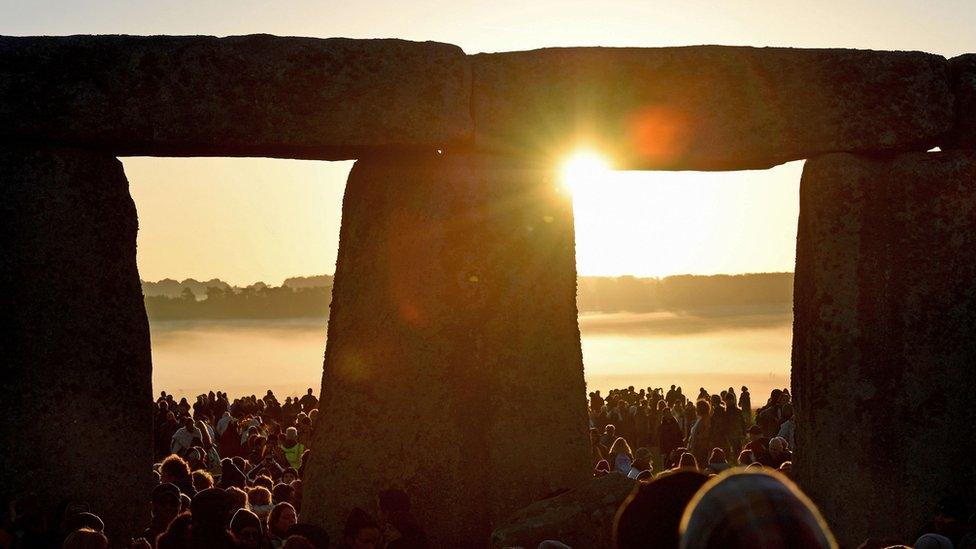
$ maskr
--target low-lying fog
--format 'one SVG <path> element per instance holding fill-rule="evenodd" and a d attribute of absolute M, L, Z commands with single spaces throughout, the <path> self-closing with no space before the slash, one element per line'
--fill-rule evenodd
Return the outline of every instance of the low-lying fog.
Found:
<path fill-rule="evenodd" d="M 697 394 L 698 387 L 705 386 L 713 392 L 731 386 L 749 385 L 755 403 L 772 388 L 789 386 L 791 319 L 789 310 L 740 309 L 702 313 L 588 313 L 580 316 L 585 372 L 588 390 L 625 386 L 666 388 L 673 383 L 683 386 L 687 394 Z M 325 320 L 292 319 L 277 321 L 255 320 L 223 321 L 154 321 L 151 325 L 153 353 L 153 382 L 155 391 L 165 390 L 189 398 L 212 389 L 225 390 L 232 396 L 244 393 L 262 395 L 269 387 L 280 397 L 301 394 L 310 386 L 319 393 L 326 328 Z"/>

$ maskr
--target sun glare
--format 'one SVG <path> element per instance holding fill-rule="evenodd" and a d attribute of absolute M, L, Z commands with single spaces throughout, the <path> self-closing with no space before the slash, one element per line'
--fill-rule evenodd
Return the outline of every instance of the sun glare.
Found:
<path fill-rule="evenodd" d="M 581 150 L 572 154 L 564 163 L 561 170 L 562 183 L 574 196 L 578 196 L 588 189 L 597 188 L 601 182 L 607 178 L 611 171 L 609 164 L 605 158 L 591 150 Z"/>

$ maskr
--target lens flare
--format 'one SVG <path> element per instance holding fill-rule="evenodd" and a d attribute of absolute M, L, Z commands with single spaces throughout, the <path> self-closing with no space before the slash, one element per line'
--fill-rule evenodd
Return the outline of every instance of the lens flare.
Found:
<path fill-rule="evenodd" d="M 589 189 L 596 189 L 604 181 L 611 172 L 610 165 L 604 157 L 592 150 L 581 150 L 572 154 L 563 164 L 561 170 L 562 183 L 575 197 Z"/>

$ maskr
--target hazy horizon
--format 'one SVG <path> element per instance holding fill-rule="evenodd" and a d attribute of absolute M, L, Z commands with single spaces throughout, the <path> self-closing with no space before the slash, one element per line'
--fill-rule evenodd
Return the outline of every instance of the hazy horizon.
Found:
<path fill-rule="evenodd" d="M 585 379 L 588 390 L 613 388 L 682 385 L 690 395 L 701 385 L 718 391 L 729 386 L 748 385 L 756 395 L 768 394 L 771 389 L 789 386 L 792 316 L 790 310 L 753 310 L 741 315 L 730 314 L 709 316 L 672 312 L 644 313 L 590 313 L 579 315 Z M 232 396 L 273 390 L 280 397 L 302 394 L 310 386 L 318 395 L 321 385 L 327 322 L 308 318 L 279 320 L 159 321 L 150 322 L 153 359 L 153 392 L 164 391 L 189 398 L 211 390 L 224 390 Z"/>

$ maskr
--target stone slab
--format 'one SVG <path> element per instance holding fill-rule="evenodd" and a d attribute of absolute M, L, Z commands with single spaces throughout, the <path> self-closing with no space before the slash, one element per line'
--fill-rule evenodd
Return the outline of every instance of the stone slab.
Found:
<path fill-rule="evenodd" d="M 372 511 L 378 490 L 397 485 L 411 494 L 417 515 L 436 547 L 487 547 L 493 526 L 516 510 L 555 491 L 572 487 L 590 477 L 585 389 L 577 319 L 573 216 L 569 197 L 559 192 L 554 172 L 511 167 L 484 155 L 447 155 L 422 158 L 358 160 L 351 171 L 344 196 L 339 249 L 324 368 L 320 414 L 304 485 L 303 519 L 322 524 L 336 536 L 353 505 Z"/>
<path fill-rule="evenodd" d="M 835 153 L 807 162 L 802 177 L 795 281 L 792 380 L 797 416 L 795 479 L 820 508 L 843 546 L 856 546 L 868 537 L 898 538 L 911 545 L 920 527 L 932 517 L 939 497 L 959 492 L 971 495 L 976 484 L 976 471 L 971 466 L 976 439 L 970 436 L 976 415 L 970 396 L 976 389 L 976 339 L 972 338 L 976 319 L 976 151 L 944 153 L 914 153 L 878 158 Z"/>
<path fill-rule="evenodd" d="M 0 148 L 0 187 L 4 198 L 0 206 L 6 236 L 0 270 L 0 285 L 5 288 L 2 315 L 3 412 L 0 416 L 0 502 L 36 496 L 42 510 L 56 516 L 55 507 L 68 501 L 83 502 L 105 521 L 108 534 L 117 542 L 125 542 L 147 525 L 152 461 L 151 361 L 149 329 L 136 264 L 137 217 L 120 161 L 110 156 L 68 149 L 31 150 Z"/>
<path fill-rule="evenodd" d="M 379 150 L 445 148 L 469 139 L 472 129 L 469 111 L 470 71 L 461 48 L 441 43 L 391 40 L 322 39 L 252 35 L 221 38 L 202 36 L 92 36 L 0 38 L 0 140 L 21 144 L 25 142 L 79 144 L 119 155 L 180 156 L 261 156 L 336 160 L 354 158 Z"/>
<path fill-rule="evenodd" d="M 575 489 L 554 497 L 534 503 L 516 512 L 495 529 L 492 535 L 492 547 L 499 549 L 514 547 L 537 547 L 545 540 L 558 540 L 572 547 L 595 549 L 614 549 L 613 536 L 614 520 L 619 508 L 633 491 L 637 482 L 618 472 L 613 472 L 604 476 L 588 480 Z"/>
<path fill-rule="evenodd" d="M 952 101 L 948 87 L 947 62 L 943 57 L 919 52 L 887 52 L 856 50 L 696 46 L 671 48 L 558 48 L 473 56 L 473 108 L 478 148 L 516 155 L 527 155 L 549 164 L 580 144 L 605 152 L 618 169 L 738 170 L 766 168 L 781 163 L 836 151 L 927 150 L 951 127 Z"/>
<path fill-rule="evenodd" d="M 950 59 L 950 68 L 952 80 L 952 87 L 955 99 L 956 116 L 953 130 L 942 146 L 943 149 L 976 149 L 976 54 L 967 54 Z"/>

